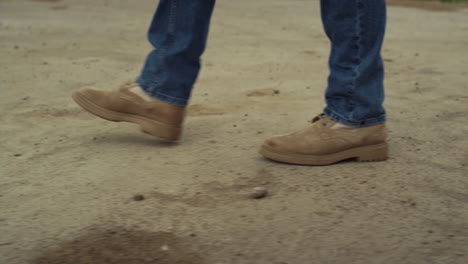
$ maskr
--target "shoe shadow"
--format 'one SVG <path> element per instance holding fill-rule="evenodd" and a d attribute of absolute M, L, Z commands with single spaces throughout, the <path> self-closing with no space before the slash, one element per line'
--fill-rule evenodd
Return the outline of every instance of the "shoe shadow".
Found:
<path fill-rule="evenodd" d="M 351 158 L 339 161 L 335 163 L 320 165 L 311 165 L 301 164 L 289 163 L 277 161 L 263 157 L 259 157 L 259 160 L 266 163 L 281 165 L 287 166 L 291 166 L 310 167 L 320 167 L 335 166 L 340 165 L 353 164 L 357 163 L 357 158 Z"/>
<path fill-rule="evenodd" d="M 98 144 L 126 145 L 142 145 L 147 146 L 162 147 L 167 148 L 174 147 L 179 145 L 179 141 L 172 141 L 150 136 L 149 135 L 133 133 L 134 134 L 120 133 L 116 133 L 108 134 L 101 136 L 94 137 L 92 140 Z"/>

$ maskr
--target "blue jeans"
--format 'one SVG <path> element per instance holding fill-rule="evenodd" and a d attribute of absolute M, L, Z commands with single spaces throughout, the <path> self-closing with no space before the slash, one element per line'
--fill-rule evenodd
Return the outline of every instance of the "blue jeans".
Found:
<path fill-rule="evenodd" d="M 330 74 L 328 80 L 328 86 L 325 93 L 326 107 L 323 112 L 332 119 L 343 124 L 360 127 L 373 125 L 385 122 L 385 111 L 382 105 L 384 98 L 384 89 L 383 85 L 384 73 L 381 51 L 384 36 L 386 20 L 386 7 L 385 0 L 321 0 L 321 7 L 322 19 L 325 31 L 331 42 L 331 51 L 329 61 Z M 154 97 L 169 103 L 181 106 L 186 106 L 190 97 L 192 89 L 200 69 L 200 58 L 205 48 L 208 34 L 211 15 L 215 4 L 215 0 L 161 0 L 150 27 L 148 35 L 149 41 L 155 48 L 148 56 L 142 72 L 137 81 L 144 91 Z"/>

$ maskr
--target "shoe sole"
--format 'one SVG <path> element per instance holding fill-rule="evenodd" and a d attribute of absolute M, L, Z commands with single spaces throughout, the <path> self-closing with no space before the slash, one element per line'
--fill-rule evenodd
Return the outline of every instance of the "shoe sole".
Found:
<path fill-rule="evenodd" d="M 358 162 L 370 162 L 383 161 L 388 159 L 388 143 L 383 143 L 379 144 L 362 147 L 354 148 L 335 153 L 324 155 L 313 155 L 290 153 L 284 153 L 278 152 L 265 145 L 262 146 L 259 152 L 260 154 L 269 159 L 279 162 L 302 165 L 328 165 L 349 159 L 356 158 Z"/>
<path fill-rule="evenodd" d="M 80 106 L 85 110 L 94 115 L 109 121 L 118 122 L 128 122 L 137 124 L 141 126 L 141 131 L 150 135 L 162 138 L 168 140 L 174 141 L 178 140 L 181 136 L 182 132 L 182 128 L 178 127 L 170 126 L 161 122 L 142 116 L 118 112 L 107 109 L 95 104 L 84 96 L 78 92 L 72 94 L 73 100 Z"/>

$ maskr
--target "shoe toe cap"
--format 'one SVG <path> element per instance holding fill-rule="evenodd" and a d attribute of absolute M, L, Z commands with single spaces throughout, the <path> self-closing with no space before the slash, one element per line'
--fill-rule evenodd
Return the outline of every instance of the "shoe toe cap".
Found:
<path fill-rule="evenodd" d="M 282 138 L 279 136 L 273 136 L 275 137 L 271 137 L 265 140 L 262 146 L 271 150 L 280 151 L 285 150 L 284 147 L 284 142 L 282 142 Z"/>

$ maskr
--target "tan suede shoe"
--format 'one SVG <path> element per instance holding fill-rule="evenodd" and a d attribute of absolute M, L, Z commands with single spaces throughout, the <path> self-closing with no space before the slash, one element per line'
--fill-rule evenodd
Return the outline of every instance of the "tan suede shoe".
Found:
<path fill-rule="evenodd" d="M 93 114 L 104 119 L 118 122 L 122 121 L 135 123 L 140 125 L 143 132 L 169 140 L 177 140 L 181 137 L 182 131 L 182 125 L 185 115 L 185 107 L 173 105 L 159 100 L 151 101 L 147 101 L 128 90 L 135 86 L 129 85 L 121 87 L 118 91 L 100 91 L 89 89 L 85 89 L 75 92 L 72 96 L 75 102 L 84 109 Z"/>
<path fill-rule="evenodd" d="M 281 162 L 305 165 L 326 165 L 335 163 L 346 159 L 357 158 L 358 161 L 379 161 L 386 160 L 388 156 L 388 147 L 386 141 L 386 129 L 385 124 L 382 124 L 359 128 L 341 128 L 337 129 L 331 128 L 337 123 L 323 114 L 311 120 L 313 124 L 309 127 L 286 135 L 275 136 L 266 140 L 260 150 L 260 154 L 267 158 Z"/>

